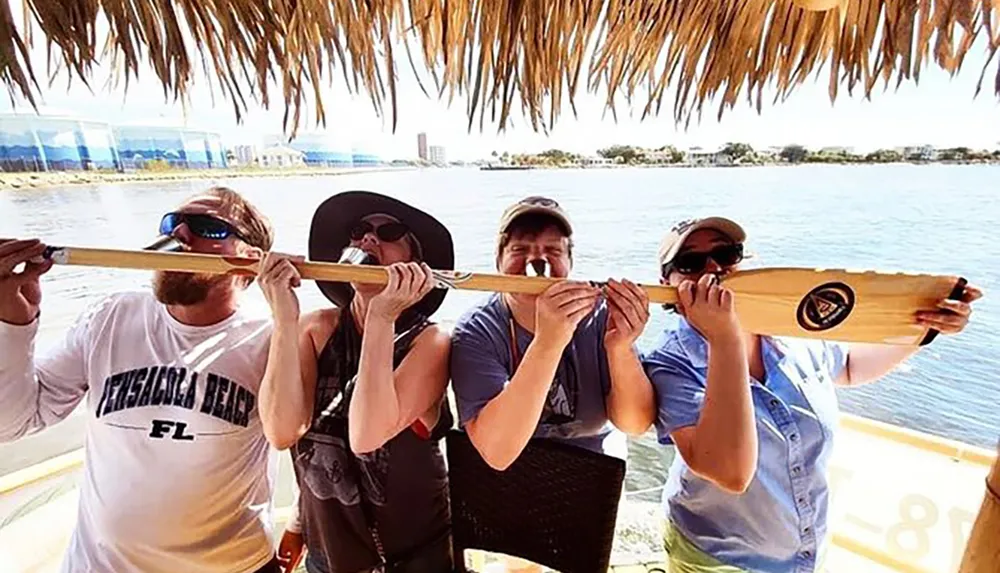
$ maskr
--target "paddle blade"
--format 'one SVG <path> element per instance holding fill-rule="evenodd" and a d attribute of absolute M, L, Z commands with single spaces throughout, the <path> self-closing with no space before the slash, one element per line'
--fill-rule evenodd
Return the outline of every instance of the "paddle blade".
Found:
<path fill-rule="evenodd" d="M 741 271 L 726 278 L 722 284 L 733 291 L 737 311 L 742 325 L 748 331 L 771 335 L 853 342 L 911 345 L 927 345 L 937 333 L 916 323 L 916 313 L 921 310 L 937 310 L 939 301 L 960 296 L 966 280 L 956 276 L 856 271 L 833 269 L 770 268 Z"/>

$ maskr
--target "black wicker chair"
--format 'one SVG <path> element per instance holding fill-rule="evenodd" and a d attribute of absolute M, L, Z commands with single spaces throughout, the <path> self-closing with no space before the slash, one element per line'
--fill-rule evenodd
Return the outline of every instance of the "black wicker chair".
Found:
<path fill-rule="evenodd" d="M 454 553 L 458 571 L 465 571 L 464 549 L 473 549 L 497 552 L 529 560 L 563 573 L 607 573 L 626 466 L 623 460 L 552 440 L 533 439 L 507 471 L 495 471 L 482 459 L 465 432 L 451 429 L 445 438 L 449 472 Z"/>

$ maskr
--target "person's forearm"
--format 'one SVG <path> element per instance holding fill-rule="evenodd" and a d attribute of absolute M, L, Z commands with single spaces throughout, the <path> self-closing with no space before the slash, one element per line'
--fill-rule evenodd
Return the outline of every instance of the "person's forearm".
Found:
<path fill-rule="evenodd" d="M 849 346 L 846 375 L 839 378 L 840 385 L 855 386 L 873 382 L 891 371 L 908 358 L 917 352 L 922 347 L 914 346 L 867 344 L 856 343 Z"/>
<path fill-rule="evenodd" d="M 349 408 L 349 434 L 352 451 L 359 453 L 369 452 L 379 448 L 394 434 L 399 421 L 400 412 L 399 401 L 395 388 L 393 362 L 394 321 L 388 317 L 369 311 L 366 318 L 357 380 Z"/>
<path fill-rule="evenodd" d="M 34 335 L 38 325 L 23 326 L 4 323 L 0 325 L 0 442 L 12 441 L 32 432 L 44 428 L 45 424 L 39 412 L 39 384 L 36 378 L 33 363 Z"/>
<path fill-rule="evenodd" d="M 299 356 L 299 339 L 298 324 L 276 324 L 271 338 L 266 369 L 262 380 L 260 392 L 260 415 L 265 436 L 276 449 L 283 450 L 293 445 L 307 430 L 311 415 L 303 384 Z"/>
<path fill-rule="evenodd" d="M 639 359 L 631 346 L 607 348 L 607 353 L 611 386 L 607 401 L 607 407 L 609 418 L 618 429 L 632 435 L 641 435 L 649 429 L 655 420 L 656 413 L 655 396 L 653 387 L 646 375 Z"/>
<path fill-rule="evenodd" d="M 486 462 L 495 469 L 504 470 L 519 456 L 536 430 L 564 348 L 546 342 L 536 337 L 529 346 L 516 372 L 503 390 L 481 409 L 476 418 L 467 425 L 470 437 Z"/>
<path fill-rule="evenodd" d="M 730 491 L 738 492 L 744 490 L 752 480 L 757 464 L 758 446 L 754 411 L 748 373 L 749 369 L 744 338 L 738 337 L 733 339 L 716 341 L 708 347 L 708 372 L 704 405 L 698 421 L 692 451 L 693 459 L 689 463 L 693 470 Z"/>
<path fill-rule="evenodd" d="M 46 360 L 35 362 L 34 342 L 39 323 L 35 321 L 26 325 L 0 323 L 0 442 L 9 442 L 42 430 L 65 419 L 80 402 L 89 388 L 82 365 L 84 361 L 78 345 L 65 338 L 55 353 Z"/>

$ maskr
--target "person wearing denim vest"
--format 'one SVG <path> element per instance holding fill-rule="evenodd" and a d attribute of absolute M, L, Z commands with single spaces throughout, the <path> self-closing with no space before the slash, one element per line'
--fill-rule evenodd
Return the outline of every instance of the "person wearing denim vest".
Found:
<path fill-rule="evenodd" d="M 665 543 L 671 573 L 803 573 L 821 570 L 826 549 L 829 484 L 827 471 L 838 423 L 837 386 L 857 386 L 881 378 L 920 347 L 855 344 L 753 335 L 742 330 L 734 309 L 732 293 L 718 281 L 740 267 L 746 233 L 737 223 L 719 216 L 679 222 L 662 241 L 659 256 L 662 283 L 678 287 L 678 326 L 665 332 L 653 350 L 643 356 L 644 367 L 657 392 L 658 416 L 655 426 L 660 444 L 675 444 L 677 449 L 663 495 L 666 514 Z M 915 322 L 947 334 L 960 332 L 969 320 L 971 302 L 982 296 L 978 288 L 967 286 L 960 300 L 943 301 L 940 311 L 916 315 Z"/>

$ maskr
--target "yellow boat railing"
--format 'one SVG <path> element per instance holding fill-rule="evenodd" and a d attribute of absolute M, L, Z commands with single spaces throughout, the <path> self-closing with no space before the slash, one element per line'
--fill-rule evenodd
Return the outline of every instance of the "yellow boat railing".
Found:
<path fill-rule="evenodd" d="M 994 451 L 853 415 L 843 414 L 831 467 L 831 506 L 832 542 L 835 547 L 879 565 L 886 570 L 908 573 L 946 572 L 956 570 L 985 490 L 985 479 L 996 456 Z"/>
<path fill-rule="evenodd" d="M 987 467 L 991 465 L 996 456 L 995 452 L 987 449 L 969 445 L 958 441 L 942 438 L 851 414 L 841 414 L 840 422 L 842 427 L 853 429 L 861 433 L 882 437 L 901 444 L 907 444 L 930 453 L 935 453 L 944 455 L 956 461 L 962 461 Z"/>
<path fill-rule="evenodd" d="M 903 428 L 889 424 L 850 414 L 841 414 L 840 421 L 842 426 L 863 433 L 888 439 L 895 442 L 907 444 L 927 452 L 944 455 L 956 461 L 963 461 L 988 468 L 996 456 L 993 451 L 959 442 Z M 84 456 L 81 448 L 0 477 L 0 495 L 16 490 L 33 483 L 58 476 L 78 469 L 82 466 Z"/>
<path fill-rule="evenodd" d="M 0 477 L 0 496 L 13 492 L 33 484 L 69 473 L 82 467 L 84 459 L 84 449 L 80 448 L 8 474 Z"/>
<path fill-rule="evenodd" d="M 839 500 L 853 500 L 842 504 L 851 509 L 841 512 L 830 511 L 834 524 L 831 540 L 834 548 L 890 571 L 917 573 L 952 570 L 960 558 L 975 511 L 982 497 L 984 479 L 997 453 L 993 451 L 849 414 L 841 414 L 841 425 L 845 432 L 840 433 L 831 471 L 832 507 Z M 78 449 L 0 477 L 0 498 L 79 470 L 84 462 L 83 449 Z M 290 507 L 278 507 L 276 517 L 280 524 L 287 518 Z M 7 527 L 17 528 L 16 522 Z"/>

